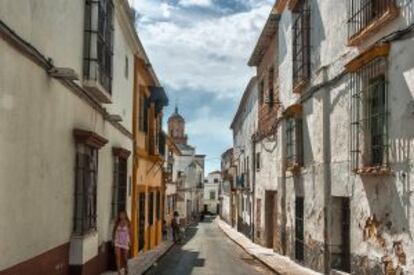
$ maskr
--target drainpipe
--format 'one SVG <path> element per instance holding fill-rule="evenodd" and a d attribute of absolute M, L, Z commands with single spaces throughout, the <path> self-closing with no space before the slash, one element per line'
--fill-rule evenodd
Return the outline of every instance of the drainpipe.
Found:
<path fill-rule="evenodd" d="M 285 126 L 284 119 L 282 124 L 281 131 L 281 142 L 282 146 L 281 155 L 281 172 L 282 170 L 281 177 L 281 187 L 282 191 L 281 206 L 282 218 L 281 235 L 282 251 L 283 255 L 287 255 L 287 240 L 286 236 L 287 228 L 286 223 L 287 225 L 287 215 L 286 198 L 287 194 L 286 189 L 286 172 L 287 168 L 286 157 L 286 146 L 283 146 L 286 144 L 285 135 Z"/>
<path fill-rule="evenodd" d="M 323 125 L 322 123 L 323 131 L 323 159 L 324 191 L 324 224 L 325 222 L 324 231 L 324 235 L 325 239 L 324 246 L 324 262 L 325 274 L 330 274 L 330 264 L 331 260 L 330 251 L 331 213 L 331 171 L 331 157 L 330 134 L 330 104 L 331 100 L 330 93 L 329 89 L 326 88 L 322 90 L 323 96 Z M 323 74 L 325 81 L 327 78 L 327 73 L 325 69 Z"/>
<path fill-rule="evenodd" d="M 254 243 L 255 241 L 255 208 L 256 210 L 255 203 L 255 191 L 256 171 L 256 166 L 255 168 L 256 162 L 256 137 L 255 139 L 256 134 L 253 134 L 251 139 L 252 147 L 252 193 L 252 212 L 250 216 L 251 218 L 251 223 L 250 221 L 251 226 L 251 230 L 252 234 L 251 238 Z"/>

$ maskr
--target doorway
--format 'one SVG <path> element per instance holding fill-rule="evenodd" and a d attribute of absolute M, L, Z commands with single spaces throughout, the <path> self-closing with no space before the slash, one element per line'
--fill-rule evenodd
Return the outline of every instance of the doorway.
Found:
<path fill-rule="evenodd" d="M 278 235 L 275 231 L 277 226 L 277 191 L 265 191 L 265 222 L 266 242 L 266 246 L 269 248 L 275 248 L 275 237 Z"/>
<path fill-rule="evenodd" d="M 331 228 L 331 268 L 346 272 L 350 272 L 350 199 L 345 197 L 332 197 Z"/>
<path fill-rule="evenodd" d="M 295 204 L 295 257 L 297 261 L 303 262 L 304 260 L 304 198 L 302 197 L 296 197 Z"/>
<path fill-rule="evenodd" d="M 139 201 L 138 206 L 139 204 L 138 219 L 138 251 L 142 251 L 144 249 L 145 243 L 145 196 L 145 192 L 140 192 L 139 195 Z"/>

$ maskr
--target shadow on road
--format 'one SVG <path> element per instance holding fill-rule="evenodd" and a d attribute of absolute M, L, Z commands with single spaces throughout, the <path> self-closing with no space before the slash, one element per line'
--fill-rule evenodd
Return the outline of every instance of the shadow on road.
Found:
<path fill-rule="evenodd" d="M 188 242 L 190 242 L 196 235 L 199 229 L 199 223 L 205 224 L 212 223 L 216 216 L 205 216 L 203 220 L 191 225 L 186 229 L 185 236 L 184 240 L 180 243 L 173 246 L 170 251 L 165 254 L 153 267 L 143 274 L 150 275 L 176 275 L 190 275 L 195 267 L 204 267 L 205 265 L 206 259 L 199 257 L 200 253 L 199 251 L 195 251 L 184 248 Z"/>

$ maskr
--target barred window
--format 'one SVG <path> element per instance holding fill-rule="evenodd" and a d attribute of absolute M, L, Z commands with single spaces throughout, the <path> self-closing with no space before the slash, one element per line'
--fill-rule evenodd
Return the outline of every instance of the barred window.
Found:
<path fill-rule="evenodd" d="M 309 79 L 310 75 L 310 19 L 311 13 L 310 4 L 308 0 L 298 0 L 298 2 L 293 9 L 293 82 L 295 88 L 303 85 Z"/>
<path fill-rule="evenodd" d="M 256 170 L 259 171 L 260 171 L 261 167 L 261 157 L 260 152 L 257 152 L 256 155 Z"/>
<path fill-rule="evenodd" d="M 362 168 L 371 167 L 388 167 L 389 163 L 388 122 L 388 96 L 386 76 L 387 74 L 387 66 L 386 57 L 378 57 L 355 72 L 351 76 L 351 90 L 352 94 L 351 115 L 351 152 L 352 164 L 354 171 L 358 171 Z"/>
<path fill-rule="evenodd" d="M 161 195 L 160 191 L 157 191 L 156 196 L 157 196 L 156 201 L 157 199 L 156 203 L 157 207 L 156 215 L 157 221 L 160 221 L 161 217 L 161 208 L 162 206 Z"/>
<path fill-rule="evenodd" d="M 74 133 L 76 144 L 75 184 L 74 224 L 74 233 L 78 235 L 82 235 L 94 230 L 96 230 L 97 210 L 97 185 L 98 163 L 98 150 L 108 142 L 108 141 L 92 132 L 76 129 Z"/>
<path fill-rule="evenodd" d="M 84 77 L 87 79 L 99 80 L 99 83 L 111 94 L 113 67 L 113 35 L 114 29 L 113 25 L 114 11 L 112 0 L 86 0 L 85 5 L 85 28 L 84 32 L 85 36 L 84 43 Z"/>
<path fill-rule="evenodd" d="M 210 191 L 209 198 L 211 200 L 215 200 L 215 191 Z"/>
<path fill-rule="evenodd" d="M 139 130 L 143 132 L 148 132 L 148 110 L 150 106 L 149 101 L 149 100 L 146 96 L 142 95 L 140 95 L 139 98 Z"/>
<path fill-rule="evenodd" d="M 348 0 L 348 33 L 349 39 L 358 34 L 388 12 L 395 8 L 395 0 Z"/>
<path fill-rule="evenodd" d="M 129 156 L 130 152 L 124 149 L 120 148 L 113 148 L 114 160 L 113 180 L 112 201 L 112 218 L 116 218 L 116 217 L 120 211 L 126 211 L 127 191 L 128 171 L 127 166 L 128 168 L 128 162 L 127 160 Z"/>
<path fill-rule="evenodd" d="M 274 68 L 273 66 L 269 69 L 268 80 L 268 92 L 267 96 L 266 101 L 268 104 L 273 104 L 274 98 Z"/>
<path fill-rule="evenodd" d="M 302 122 L 301 118 L 291 116 L 286 119 L 286 160 L 288 168 L 293 168 L 302 166 L 302 126 Z"/>
<path fill-rule="evenodd" d="M 258 89 L 259 95 L 259 103 L 262 104 L 264 103 L 264 81 L 262 81 L 264 80 L 260 81 Z"/>

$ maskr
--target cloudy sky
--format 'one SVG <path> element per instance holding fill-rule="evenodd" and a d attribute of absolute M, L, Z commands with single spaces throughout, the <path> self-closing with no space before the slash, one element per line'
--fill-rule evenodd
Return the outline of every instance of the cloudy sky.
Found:
<path fill-rule="evenodd" d="M 220 168 L 220 155 L 232 145 L 232 135 L 229 127 L 245 87 L 250 79 L 254 74 L 254 70 L 246 65 L 265 21 L 270 11 L 273 0 L 130 0 L 138 12 L 137 28 L 140 37 L 156 72 L 167 92 L 171 103 L 166 110 L 166 121 L 177 103 L 181 114 L 185 117 L 190 144 L 196 146 L 198 154 L 207 154 L 206 161 L 207 171 Z"/>

